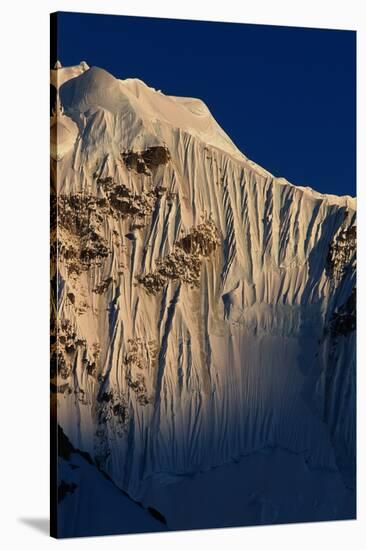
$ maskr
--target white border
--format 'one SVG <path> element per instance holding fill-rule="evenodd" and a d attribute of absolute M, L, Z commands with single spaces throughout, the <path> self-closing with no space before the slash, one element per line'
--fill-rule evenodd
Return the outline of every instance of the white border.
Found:
<path fill-rule="evenodd" d="M 359 281 L 365 281 L 365 248 L 364 239 L 366 179 L 365 174 L 365 120 L 365 70 L 366 32 L 361 1 L 315 0 L 293 1 L 275 0 L 201 2 L 185 0 L 179 4 L 162 0 L 68 0 L 31 2 L 8 0 L 2 7 L 0 26 L 0 63 L 1 171 L 0 185 L 1 333 L 1 452 L 1 527 L 0 536 L 2 548 L 34 548 L 39 550 L 58 543 L 26 525 L 20 518 L 45 518 L 48 514 L 48 194 L 48 88 L 49 12 L 58 10 L 256 23 L 354 29 L 358 30 L 358 139 Z M 91 548 L 119 547 L 160 549 L 210 546 L 214 547 L 302 549 L 315 548 L 361 548 L 366 537 L 365 492 L 365 439 L 362 433 L 366 431 L 365 366 L 365 292 L 360 282 L 358 289 L 359 324 L 358 329 L 358 475 L 359 509 L 357 522 L 324 523 L 192 532 L 92 539 L 78 539 L 62 542 L 70 548 L 86 547 Z"/>

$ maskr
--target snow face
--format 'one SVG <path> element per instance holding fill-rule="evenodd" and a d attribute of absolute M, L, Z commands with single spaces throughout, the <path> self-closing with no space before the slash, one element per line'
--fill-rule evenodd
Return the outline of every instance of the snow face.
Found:
<path fill-rule="evenodd" d="M 159 521 L 153 517 L 154 509 L 145 510 L 120 490 L 106 477 L 99 472 L 88 455 L 74 449 L 60 429 L 59 445 L 60 455 L 58 466 L 58 481 L 59 485 L 58 498 L 58 517 L 57 534 L 58 538 L 81 536 L 109 535 L 127 533 L 153 532 L 165 530 L 165 520 L 162 515 Z"/>
<path fill-rule="evenodd" d="M 62 67 L 60 61 L 57 61 L 54 67 L 55 68 L 51 70 L 50 79 L 51 84 L 57 89 L 64 83 L 69 80 L 78 76 L 89 69 L 89 68 L 85 61 L 83 61 L 78 65 L 66 67 Z"/>
<path fill-rule="evenodd" d="M 50 151 L 51 157 L 55 160 L 61 160 L 68 152 L 72 150 L 79 133 L 77 125 L 71 118 L 66 116 L 60 111 L 55 113 L 51 119 L 50 132 Z"/>
<path fill-rule="evenodd" d="M 58 91 L 64 112 L 78 127 L 79 137 L 52 167 L 52 180 L 57 183 L 58 226 L 55 247 L 58 251 L 58 295 L 54 297 L 56 315 L 53 384 L 57 400 L 58 420 L 75 447 L 87 451 L 116 484 L 135 499 L 147 502 L 158 499 L 159 487 L 175 486 L 177 482 L 265 449 L 283 449 L 300 457 L 295 469 L 307 468 L 302 487 L 318 483 L 318 471 L 334 473 L 326 479 L 337 498 L 343 499 L 340 483 L 353 492 L 355 481 L 355 309 L 352 300 L 355 290 L 355 199 L 321 194 L 274 177 L 240 153 L 200 100 L 164 96 L 137 79 L 118 80 L 104 70 L 93 67 L 63 82 Z M 324 507 L 305 509 L 308 519 L 329 519 Z M 179 491 L 172 490 L 170 503 L 172 519 L 176 514 Z M 270 509 L 278 507 L 279 494 L 266 494 Z M 259 505 L 256 523 L 272 522 Z M 341 501 L 333 514 L 346 517 Z M 291 495 L 283 506 L 291 508 Z M 281 480 L 287 483 L 284 467 Z"/>

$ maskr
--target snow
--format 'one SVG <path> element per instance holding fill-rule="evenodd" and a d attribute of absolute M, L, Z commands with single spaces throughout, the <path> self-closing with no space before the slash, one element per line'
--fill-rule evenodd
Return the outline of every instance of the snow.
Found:
<path fill-rule="evenodd" d="M 62 67 L 60 61 L 57 61 L 55 65 L 54 69 L 51 70 L 50 80 L 52 85 L 58 89 L 61 85 L 69 80 L 78 76 L 89 69 L 89 66 L 84 62 L 82 62 L 78 65 L 66 67 Z"/>
<path fill-rule="evenodd" d="M 335 309 L 346 302 L 355 284 L 355 250 L 347 242 L 349 263 L 339 266 L 340 277 L 332 275 L 327 256 L 338 234 L 356 223 L 355 198 L 321 194 L 277 178 L 240 153 L 200 100 L 165 96 L 136 79 L 118 80 L 102 69 L 56 69 L 64 74 L 59 92 L 65 115 L 77 125 L 79 134 L 52 166 L 59 194 L 90 196 L 110 202 L 104 178 L 111 178 L 113 186 L 124 185 L 140 200 L 145 193 L 161 188 L 152 213 L 140 218 L 137 229 L 134 216 L 102 213 L 95 232 L 110 252 L 76 275 L 69 275 L 67 260 L 60 258 L 59 270 L 64 285 L 58 305 L 59 321 L 70 319 L 80 340 L 73 357 L 71 373 L 66 381 L 71 391 L 58 396 L 58 420 L 74 445 L 97 458 L 114 483 L 142 502 L 167 500 L 173 526 L 185 527 L 177 520 L 181 493 L 177 481 L 251 455 L 249 471 L 254 472 L 257 454 L 262 448 L 287 449 L 279 453 L 287 467 L 272 470 L 282 484 L 289 483 L 290 471 L 297 472 L 298 496 L 288 495 L 284 505 L 278 488 L 255 499 L 253 522 L 314 518 L 345 517 L 354 487 L 355 417 L 355 356 L 354 333 L 333 337 L 327 327 Z M 155 295 L 149 295 L 137 277 L 155 272 L 157 262 L 171 254 L 179 240 L 211 215 L 217 228 L 221 244 L 207 257 L 200 257 L 200 286 L 192 288 L 178 279 L 170 281 Z M 126 150 L 143 151 L 157 145 L 168 149 L 171 160 L 141 173 L 127 167 L 120 155 Z M 318 485 L 337 498 L 335 513 L 328 511 L 328 496 L 319 494 Z M 205 494 L 205 483 L 192 481 L 192 496 Z M 95 362 L 96 376 L 87 373 L 86 361 Z M 92 290 L 108 279 L 106 291 L 98 294 Z M 334 353 L 337 357 L 336 373 L 331 370 Z M 322 501 L 316 512 L 312 499 Z M 70 234 L 66 243 L 79 242 Z M 227 479 L 236 480 L 232 467 Z M 342 418 L 337 413 L 337 404 L 342 405 Z M 246 522 L 233 513 L 233 521 Z M 208 521 L 217 522 L 211 510 Z M 216 484 L 212 473 L 204 476 Z M 112 412 L 124 410 L 122 418 Z M 99 411 L 106 420 L 101 425 Z M 101 351 L 93 355 L 96 344 Z M 301 493 L 306 503 L 299 503 Z"/>
<path fill-rule="evenodd" d="M 275 449 L 266 447 L 251 454 L 207 471 L 176 479 L 167 485 L 163 485 L 157 480 L 146 500 L 162 511 L 171 529 L 183 529 L 214 528 L 275 523 L 284 523 L 314 521 L 320 517 L 324 520 L 334 520 L 339 518 L 350 519 L 355 516 L 355 493 L 345 488 L 341 477 L 337 471 L 312 470 L 301 455 L 279 448 Z M 172 507 L 171 502 L 177 502 L 176 506 Z"/>
<path fill-rule="evenodd" d="M 164 523 L 156 520 L 145 510 L 117 488 L 78 452 L 73 452 L 68 461 L 60 457 L 58 466 L 59 476 L 58 481 L 68 488 L 58 506 L 58 537 L 63 538 L 79 536 L 91 536 L 163 531 L 165 528 Z"/>
<path fill-rule="evenodd" d="M 62 112 L 58 112 L 51 118 L 50 135 L 50 143 L 51 157 L 55 160 L 61 160 L 73 147 L 78 136 L 79 132 L 77 125 L 70 117 L 65 116 Z"/>

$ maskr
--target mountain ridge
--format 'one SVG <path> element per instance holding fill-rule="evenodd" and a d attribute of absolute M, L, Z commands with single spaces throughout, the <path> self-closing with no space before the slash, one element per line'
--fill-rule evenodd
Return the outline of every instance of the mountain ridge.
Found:
<path fill-rule="evenodd" d="M 200 101 L 169 99 L 134 80 L 122 81 L 88 68 L 60 85 L 59 96 L 65 115 L 77 123 L 80 134 L 60 158 L 51 161 L 51 177 L 58 191 L 54 199 L 58 215 L 55 231 L 58 260 L 54 275 L 58 277 L 59 296 L 55 298 L 55 340 L 53 380 L 56 389 L 59 423 L 74 446 L 89 453 L 114 482 L 137 500 L 152 500 L 156 483 L 167 484 L 177 477 L 212 468 L 265 447 L 285 448 L 304 455 L 311 468 L 332 471 L 353 488 L 355 472 L 355 328 L 356 200 L 347 196 L 322 195 L 275 177 L 245 157 L 226 136 Z M 176 122 L 191 108 L 190 122 L 203 118 L 191 132 L 166 122 L 165 103 Z"/>

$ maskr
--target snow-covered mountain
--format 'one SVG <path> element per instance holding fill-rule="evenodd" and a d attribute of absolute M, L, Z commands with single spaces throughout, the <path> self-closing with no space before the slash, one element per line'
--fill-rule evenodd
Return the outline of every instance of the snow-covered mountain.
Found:
<path fill-rule="evenodd" d="M 200 507 L 193 523 L 179 513 L 183 500 L 181 485 L 189 480 L 192 495 L 202 496 L 201 476 L 214 480 L 213 468 L 228 472 L 244 456 L 286 454 L 275 473 L 283 487 L 287 483 L 285 463 L 296 456 L 299 483 L 298 492 L 281 503 L 279 490 L 261 495 L 260 480 L 249 495 L 235 495 L 235 510 L 240 497 L 247 503 L 255 496 L 257 508 L 230 524 L 265 523 L 290 519 L 281 512 L 299 507 L 297 520 L 353 517 L 355 481 L 355 315 L 356 207 L 355 198 L 324 195 L 273 176 L 242 154 L 216 122 L 204 103 L 196 99 L 167 96 L 136 79 L 119 80 L 100 68 L 82 65 L 52 70 L 51 82 L 58 92 L 51 123 L 51 172 L 55 225 L 53 229 L 57 292 L 54 298 L 52 385 L 58 422 L 73 445 L 89 454 L 97 466 L 134 499 L 159 509 L 175 528 L 215 525 L 209 503 Z M 326 476 L 328 489 L 319 494 L 319 471 Z M 253 460 L 248 471 L 251 480 L 261 478 Z M 302 488 L 311 494 L 301 507 Z"/>

